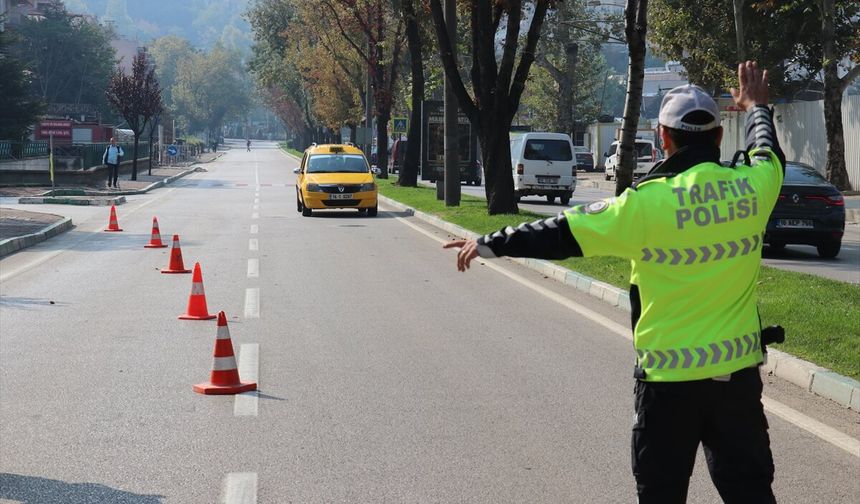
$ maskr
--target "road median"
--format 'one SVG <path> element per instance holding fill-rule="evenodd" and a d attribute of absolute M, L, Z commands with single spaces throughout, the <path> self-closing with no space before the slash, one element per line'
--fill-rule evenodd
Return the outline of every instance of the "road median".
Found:
<path fill-rule="evenodd" d="M 766 370 L 805 389 L 860 412 L 860 368 L 860 335 L 856 321 L 860 319 L 860 286 L 839 282 L 801 273 L 787 272 L 763 265 L 759 282 L 759 307 L 763 325 L 779 324 L 785 327 L 787 336 L 779 350 L 770 349 Z M 394 180 L 378 180 L 381 199 L 385 203 L 405 211 L 411 211 L 416 217 L 457 236 L 473 237 L 526 221 L 541 219 L 547 216 L 527 212 L 489 216 L 486 212 L 486 201 L 463 194 L 460 207 L 446 207 L 444 202 L 436 200 L 435 189 L 397 187 Z M 572 258 L 560 261 L 548 261 L 533 259 L 514 259 L 519 262 L 547 276 L 628 311 L 631 307 L 628 293 L 630 262 L 615 258 L 594 258 Z"/>

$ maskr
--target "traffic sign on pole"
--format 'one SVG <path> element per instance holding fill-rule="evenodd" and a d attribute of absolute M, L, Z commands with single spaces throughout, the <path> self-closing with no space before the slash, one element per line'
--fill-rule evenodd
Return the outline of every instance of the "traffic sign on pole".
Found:
<path fill-rule="evenodd" d="M 178 148 L 174 145 L 169 145 L 166 149 L 168 155 L 171 156 L 176 156 L 178 153 Z"/>
<path fill-rule="evenodd" d="M 392 134 L 408 134 L 408 119 L 405 117 L 394 117 L 393 120 Z"/>

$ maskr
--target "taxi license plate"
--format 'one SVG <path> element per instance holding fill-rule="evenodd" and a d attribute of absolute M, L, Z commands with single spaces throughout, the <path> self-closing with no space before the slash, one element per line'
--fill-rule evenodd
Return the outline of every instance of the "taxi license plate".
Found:
<path fill-rule="evenodd" d="M 815 228 L 812 220 L 800 219 L 779 219 L 777 223 L 777 228 L 809 229 Z"/>
<path fill-rule="evenodd" d="M 537 177 L 537 183 L 540 184 L 556 184 L 558 183 L 558 179 L 553 177 Z"/>
<path fill-rule="evenodd" d="M 343 194 L 338 193 L 334 194 L 329 194 L 329 200 L 346 200 L 353 199 L 353 194 L 349 193 Z"/>

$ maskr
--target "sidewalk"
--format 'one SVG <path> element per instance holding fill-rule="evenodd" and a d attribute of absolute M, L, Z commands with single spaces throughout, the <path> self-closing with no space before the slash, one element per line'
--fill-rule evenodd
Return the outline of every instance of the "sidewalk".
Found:
<path fill-rule="evenodd" d="M 142 194 L 185 176 L 199 169 L 188 166 L 155 167 L 150 174 L 148 170 L 139 171 L 136 181 L 129 180 L 130 175 L 121 176 L 118 180 L 119 189 L 108 188 L 105 182 L 97 186 L 60 186 L 52 190 L 51 186 L 37 187 L 0 187 L 0 197 L 10 197 L 19 198 L 19 203 L 90 204 L 119 204 L 125 202 L 124 194 Z M 73 227 L 71 219 L 60 215 L 2 207 L 0 211 L 0 257 L 36 244 Z M 207 163 L 220 157 L 224 152 L 202 154 L 200 160 L 191 165 Z"/>

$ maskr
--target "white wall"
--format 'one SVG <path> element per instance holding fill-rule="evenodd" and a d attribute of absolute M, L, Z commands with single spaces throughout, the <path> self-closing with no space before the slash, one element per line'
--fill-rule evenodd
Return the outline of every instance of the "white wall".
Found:
<path fill-rule="evenodd" d="M 774 115 L 778 138 L 787 160 L 802 162 L 814 167 L 824 175 L 827 151 L 826 132 L 824 121 L 823 100 L 775 105 Z M 860 95 L 843 96 L 842 109 L 846 165 L 851 185 L 855 190 L 860 189 Z M 722 117 L 724 132 L 722 148 L 722 159 L 730 159 L 734 152 L 744 147 L 744 115 L 734 112 L 723 112 Z"/>

